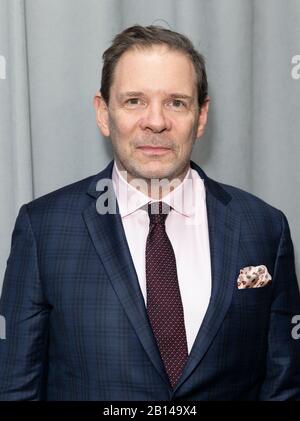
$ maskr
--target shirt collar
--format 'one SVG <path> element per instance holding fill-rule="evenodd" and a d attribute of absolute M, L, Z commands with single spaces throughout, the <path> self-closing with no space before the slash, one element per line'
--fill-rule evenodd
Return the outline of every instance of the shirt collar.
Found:
<path fill-rule="evenodd" d="M 118 202 L 119 211 L 122 218 L 129 215 L 148 204 L 150 202 L 154 202 L 154 200 L 137 189 L 127 182 L 126 175 L 126 171 L 120 171 L 117 166 L 116 162 L 114 162 L 112 177 L 113 184 Z M 164 202 L 174 209 L 175 212 L 187 217 L 192 217 L 195 212 L 195 198 L 196 196 L 195 191 L 198 180 L 202 182 L 200 188 L 204 187 L 203 182 L 199 175 L 194 171 L 193 172 L 190 167 L 182 182 L 178 185 L 169 193 L 162 198 L 163 203 Z"/>

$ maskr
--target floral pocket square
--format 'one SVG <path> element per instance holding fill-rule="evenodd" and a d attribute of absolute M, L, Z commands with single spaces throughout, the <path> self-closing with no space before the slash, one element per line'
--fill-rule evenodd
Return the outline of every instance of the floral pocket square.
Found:
<path fill-rule="evenodd" d="M 272 278 L 268 271 L 266 266 L 262 265 L 258 266 L 249 266 L 244 268 L 240 270 L 240 273 L 237 280 L 237 285 L 238 289 L 254 288 L 258 288 L 263 287 L 272 282 Z"/>

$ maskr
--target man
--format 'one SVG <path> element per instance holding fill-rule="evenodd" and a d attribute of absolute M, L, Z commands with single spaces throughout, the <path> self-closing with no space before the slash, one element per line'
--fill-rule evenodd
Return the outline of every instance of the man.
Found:
<path fill-rule="evenodd" d="M 134 26 L 117 35 L 111 47 L 105 52 L 101 88 L 94 100 L 98 125 L 103 135 L 111 138 L 115 160 L 98 174 L 49 194 L 23 206 L 17 218 L 4 284 L 0 310 L 6 324 L 5 339 L 0 341 L 0 399 L 5 400 L 287 400 L 300 398 L 300 343 L 291 336 L 293 315 L 300 314 L 300 302 L 294 263 L 293 247 L 287 221 L 283 213 L 242 190 L 213 181 L 190 159 L 194 142 L 203 135 L 207 118 L 209 101 L 204 60 L 185 36 L 163 28 Z"/>

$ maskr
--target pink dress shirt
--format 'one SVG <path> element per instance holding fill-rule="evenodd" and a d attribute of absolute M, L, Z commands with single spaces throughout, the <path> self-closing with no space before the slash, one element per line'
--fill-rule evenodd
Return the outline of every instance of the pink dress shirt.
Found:
<path fill-rule="evenodd" d="M 178 278 L 184 312 L 184 318 L 189 352 L 190 352 L 202 322 L 208 306 L 211 294 L 211 264 L 204 182 L 196 171 L 190 168 L 183 181 L 172 191 L 161 199 L 173 208 L 166 220 L 166 231 L 174 250 L 176 261 Z M 125 233 L 145 303 L 147 306 L 145 266 L 145 253 L 146 241 L 149 229 L 149 218 L 147 212 L 142 207 L 154 200 L 126 182 L 126 173 L 118 170 L 116 162 L 113 167 L 112 180 Z"/>

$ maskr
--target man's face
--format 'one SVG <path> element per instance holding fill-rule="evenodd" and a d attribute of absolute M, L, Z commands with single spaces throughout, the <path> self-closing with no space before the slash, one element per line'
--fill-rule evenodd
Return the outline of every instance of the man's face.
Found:
<path fill-rule="evenodd" d="M 103 135 L 111 138 L 116 160 L 119 169 L 127 171 L 128 182 L 134 178 L 141 178 L 145 180 L 167 178 L 171 180 L 177 178 L 183 178 L 187 171 L 193 146 L 196 139 L 202 135 L 205 127 L 208 109 L 208 100 L 203 106 L 200 112 L 197 100 L 196 75 L 192 62 L 181 52 L 171 50 L 165 46 L 154 46 L 150 48 L 130 50 L 123 54 L 117 63 L 110 92 L 110 98 L 108 107 L 100 96 L 96 96 L 94 101 L 97 115 L 97 121 Z"/>

